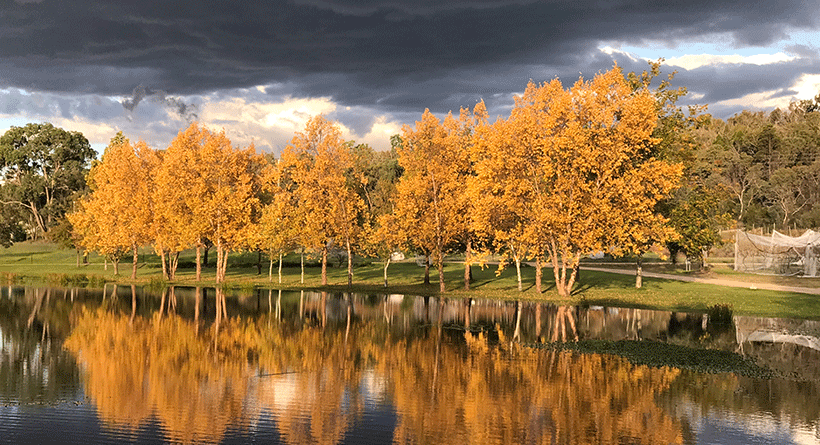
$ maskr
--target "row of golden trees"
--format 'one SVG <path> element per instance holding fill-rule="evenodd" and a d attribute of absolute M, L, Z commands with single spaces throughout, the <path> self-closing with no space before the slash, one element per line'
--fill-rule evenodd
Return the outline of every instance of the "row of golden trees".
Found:
<path fill-rule="evenodd" d="M 138 247 L 151 244 L 161 257 L 166 276 L 173 278 L 180 250 L 195 248 L 197 252 L 197 280 L 200 276 L 200 251 L 210 242 L 217 250 L 217 282 L 224 281 L 228 252 L 244 249 L 267 251 L 272 259 L 290 251 L 310 249 L 322 260 L 322 284 L 327 284 L 327 258 L 331 245 L 347 252 L 348 283 L 352 283 L 353 253 L 366 253 L 384 258 L 385 285 L 391 252 L 401 249 L 422 253 L 438 270 L 440 289 L 444 290 L 443 268 L 445 255 L 455 249 L 466 251 L 465 286 L 469 288 L 470 264 L 482 261 L 481 252 L 498 252 L 513 260 L 519 272 L 522 260 L 537 262 L 536 288 L 541 291 L 541 268 L 550 263 L 559 295 L 569 295 L 581 256 L 594 251 L 641 254 L 653 244 L 667 239 L 672 233 L 654 207 L 676 187 L 682 172 L 681 165 L 657 158 L 661 138 L 655 137 L 662 101 L 634 75 L 626 79 L 618 67 L 566 89 L 557 79 L 543 84 L 530 83 L 507 117 L 490 122 L 483 103 L 441 120 L 426 110 L 414 127 L 407 126 L 392 140 L 402 171 L 388 204 L 374 210 L 362 163 L 353 144 L 343 140 L 338 125 L 319 116 L 309 120 L 304 131 L 297 133 L 276 162 L 249 149 L 233 148 L 224 133 L 214 133 L 195 124 L 179 134 L 166 150 L 156 152 L 141 142 L 134 145 L 118 134 L 88 177 L 92 193 L 80 202 L 79 209 L 71 218 L 79 245 L 115 258 L 130 250 L 133 254 L 132 278 L 136 273 Z"/>

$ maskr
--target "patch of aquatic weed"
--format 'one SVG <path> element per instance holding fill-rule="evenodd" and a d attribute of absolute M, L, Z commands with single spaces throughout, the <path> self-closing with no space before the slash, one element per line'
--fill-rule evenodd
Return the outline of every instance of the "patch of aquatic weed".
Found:
<path fill-rule="evenodd" d="M 23 281 L 23 277 L 15 272 L 7 272 L 3 271 L 5 272 L 0 272 L 0 283 L 5 284 L 14 284 L 19 283 Z"/>
<path fill-rule="evenodd" d="M 169 283 L 164 278 L 160 277 L 152 277 L 149 282 L 144 287 L 150 291 L 159 292 L 163 291 L 169 287 Z"/>
<path fill-rule="evenodd" d="M 46 282 L 51 285 L 65 287 L 102 287 L 106 282 L 105 278 L 99 275 L 77 274 L 46 274 Z"/>
<path fill-rule="evenodd" d="M 760 367 L 750 360 L 738 354 L 727 351 L 708 349 L 698 349 L 672 344 L 650 341 L 621 340 L 617 341 L 595 340 L 584 340 L 576 342 L 557 342 L 535 345 L 531 347 L 555 350 L 573 351 L 581 353 L 614 355 L 622 357 L 633 364 L 654 367 L 661 367 L 665 366 L 713 374 L 729 372 L 748 377 L 767 379 L 777 377 L 774 371 Z"/>

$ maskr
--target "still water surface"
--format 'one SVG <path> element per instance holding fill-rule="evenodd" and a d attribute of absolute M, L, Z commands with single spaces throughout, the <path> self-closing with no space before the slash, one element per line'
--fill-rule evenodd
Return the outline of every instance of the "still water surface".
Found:
<path fill-rule="evenodd" d="M 109 285 L 105 290 L 5 287 L 0 292 L 0 443 L 307 443 L 642 444 L 820 444 L 820 322 L 596 307 L 558 307 L 543 303 L 440 299 L 423 297 L 259 291 L 246 295 L 225 295 L 212 289 L 177 288 L 160 291 Z M 614 345 L 621 355 L 589 352 Z"/>

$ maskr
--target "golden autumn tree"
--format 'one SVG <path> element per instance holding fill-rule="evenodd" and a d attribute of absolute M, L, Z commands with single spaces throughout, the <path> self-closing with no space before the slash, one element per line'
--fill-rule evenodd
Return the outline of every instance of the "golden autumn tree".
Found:
<path fill-rule="evenodd" d="M 344 244 L 348 258 L 348 284 L 352 284 L 352 262 L 353 248 L 360 234 L 359 218 L 365 204 L 348 182 L 347 171 L 355 166 L 350 146 L 343 140 L 338 125 L 319 115 L 309 119 L 303 132 L 297 132 L 282 154 L 280 166 L 282 171 L 284 184 L 291 190 L 295 198 L 297 219 L 301 224 L 300 237 L 305 246 L 321 252 L 322 285 L 327 285 L 327 256 L 330 243 Z"/>
<path fill-rule="evenodd" d="M 616 66 L 611 71 L 596 75 L 590 82 L 580 79 L 568 90 L 557 79 L 540 85 L 530 83 L 522 96 L 517 98 L 508 123 L 511 127 L 508 132 L 512 140 L 531 151 L 534 157 L 531 170 L 521 171 L 540 192 L 532 203 L 534 219 L 530 238 L 543 244 L 547 256 L 551 259 L 558 294 L 568 296 L 576 279 L 577 267 L 583 254 L 627 247 L 628 240 L 661 221 L 653 211 L 655 204 L 673 189 L 681 173 L 679 165 L 655 159 L 648 155 L 652 146 L 658 141 L 651 136 L 658 120 L 654 97 L 646 90 L 633 90 L 626 82 L 620 68 Z"/>
<path fill-rule="evenodd" d="M 445 254 L 457 241 L 466 241 L 465 233 L 469 230 L 468 217 L 469 201 L 466 196 L 466 179 L 471 170 L 468 152 L 473 119 L 468 110 L 462 110 L 458 119 L 450 113 L 443 122 L 426 109 L 420 121 L 416 122 L 415 128 L 404 126 L 400 145 L 396 147 L 399 155 L 399 162 L 405 171 L 397 186 L 394 211 L 397 218 L 403 225 L 409 242 L 419 250 L 436 265 L 439 277 L 439 289 L 445 291 L 443 267 Z M 425 270 L 425 283 L 429 283 L 429 275 Z"/>
<path fill-rule="evenodd" d="M 195 179 L 193 186 L 199 188 L 203 199 L 199 208 L 204 214 L 195 215 L 206 221 L 205 236 L 213 242 L 217 252 L 216 283 L 225 282 L 228 256 L 230 252 L 247 248 L 252 237 L 254 224 L 260 215 L 259 195 L 262 187 L 260 178 L 266 165 L 264 157 L 257 155 L 254 146 L 243 149 L 233 148 L 224 131 L 219 133 L 211 133 L 199 150 L 200 176 Z"/>
<path fill-rule="evenodd" d="M 262 209 L 261 216 L 255 228 L 253 245 L 259 250 L 267 252 L 269 259 L 269 281 L 272 281 L 273 264 L 274 258 L 278 256 L 278 282 L 282 284 L 282 263 L 283 255 L 296 247 L 299 237 L 299 229 L 302 225 L 297 219 L 299 215 L 296 211 L 293 193 L 283 183 L 282 175 L 277 164 L 273 164 L 270 173 L 266 179 L 269 196 L 269 200 Z"/>
<path fill-rule="evenodd" d="M 229 252 L 247 247 L 252 234 L 252 225 L 259 217 L 259 195 L 262 185 L 262 172 L 267 162 L 257 154 L 252 146 L 246 149 L 234 148 L 224 132 L 215 133 L 194 123 L 185 130 L 180 132 L 163 154 L 161 167 L 157 171 L 154 194 L 157 208 L 154 222 L 156 226 L 155 250 L 163 257 L 169 252 L 170 274 L 172 278 L 178 252 L 189 247 L 196 247 L 197 280 L 201 280 L 201 253 L 207 239 L 213 243 L 217 251 L 216 282 L 224 282 Z"/>
<path fill-rule="evenodd" d="M 162 161 L 155 175 L 155 187 L 154 192 L 156 237 L 154 241 L 154 247 L 162 262 L 163 272 L 166 278 L 174 279 L 178 255 L 179 251 L 192 247 L 197 248 L 197 264 L 196 279 L 201 280 L 201 248 L 204 242 L 205 221 L 193 217 L 198 214 L 196 206 L 203 199 L 199 196 L 202 191 L 192 187 L 194 179 L 198 176 L 197 153 L 206 136 L 207 132 L 195 123 L 181 131 L 162 154 Z M 169 260 L 166 264 L 166 254 Z"/>
<path fill-rule="evenodd" d="M 100 162 L 94 165 L 89 175 L 91 194 L 79 202 L 79 211 L 70 216 L 76 234 L 84 247 L 112 258 L 115 264 L 115 273 L 118 273 L 118 262 L 121 254 L 130 250 L 133 258 L 131 278 L 136 279 L 139 247 L 150 242 L 153 236 L 153 205 L 152 192 L 154 171 L 158 163 L 157 153 L 141 141 L 134 145 L 119 132 L 106 149 Z"/>
<path fill-rule="evenodd" d="M 536 211 L 531 204 L 541 195 L 550 191 L 539 187 L 539 183 L 533 173 L 539 166 L 538 154 L 516 134 L 516 128 L 511 120 L 498 119 L 495 123 L 478 126 L 470 155 L 474 164 L 475 175 L 468 179 L 468 194 L 472 196 L 471 223 L 473 230 L 498 252 L 513 260 L 515 264 L 519 291 L 523 290 L 521 274 L 521 262 L 533 256 L 536 260 L 536 290 L 541 293 L 541 276 L 542 246 L 538 237 Z M 504 268 L 502 261 L 498 270 Z"/>
<path fill-rule="evenodd" d="M 207 182 L 203 176 L 204 172 L 201 156 L 201 148 L 210 136 L 210 132 L 193 122 L 187 129 L 180 131 L 163 154 L 162 161 L 156 175 L 155 199 L 156 207 L 155 219 L 157 238 L 155 242 L 155 249 L 162 258 L 163 267 L 165 271 L 165 254 L 176 257 L 175 252 L 192 247 L 196 247 L 196 278 L 198 282 L 201 278 L 201 263 L 202 249 L 205 245 L 208 227 L 208 209 L 205 205 L 209 188 L 201 185 Z M 169 279 L 174 275 L 173 262 L 169 266 Z"/>
<path fill-rule="evenodd" d="M 367 254 L 375 256 L 383 261 L 383 279 L 384 287 L 388 287 L 388 269 L 393 258 L 393 254 L 404 249 L 407 243 L 407 239 L 403 224 L 398 221 L 396 215 L 392 213 L 385 213 L 377 216 L 374 224 L 367 227 L 365 237 L 364 248 Z"/>

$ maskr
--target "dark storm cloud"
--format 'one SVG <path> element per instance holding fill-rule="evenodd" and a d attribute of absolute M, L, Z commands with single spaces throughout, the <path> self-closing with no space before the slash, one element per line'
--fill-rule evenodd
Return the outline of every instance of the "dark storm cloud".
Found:
<path fill-rule="evenodd" d="M 727 35 L 738 45 L 763 45 L 779 39 L 790 29 L 816 29 L 819 9 L 800 1 L 734 3 L 706 1 L 668 3 L 632 0 L 591 2 L 565 1 L 398 1 L 297 0 L 293 2 L 262 2 L 124 1 L 118 2 L 45 0 L 38 2 L 5 0 L 0 7 L 0 84 L 31 90 L 127 96 L 125 107 L 139 107 L 134 88 L 164 92 L 161 97 L 181 114 L 188 113 L 185 102 L 171 103 L 180 96 L 272 84 L 284 86 L 287 93 L 298 96 L 327 96 L 345 106 L 364 106 L 396 113 L 423 109 L 444 112 L 496 95 L 507 97 L 494 106 L 510 106 L 509 93 L 522 90 L 529 79 L 540 81 L 560 75 L 566 84 L 576 80 L 580 71 L 588 76 L 610 67 L 614 58 L 596 51 L 601 42 L 618 42 L 636 45 L 649 41 L 673 43 L 707 35 Z M 732 69 L 706 68 L 680 74 L 692 90 L 703 89 L 707 100 L 717 100 L 765 87 L 787 89 L 796 74 L 773 66 L 769 71 L 753 69 L 747 72 L 749 84 Z M 799 67 L 816 70 L 816 49 L 798 48 L 806 61 Z M 618 60 L 627 71 L 645 69 L 645 63 L 619 56 Z"/>

